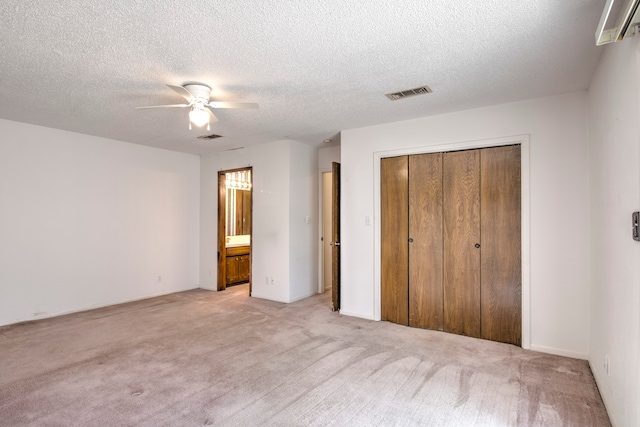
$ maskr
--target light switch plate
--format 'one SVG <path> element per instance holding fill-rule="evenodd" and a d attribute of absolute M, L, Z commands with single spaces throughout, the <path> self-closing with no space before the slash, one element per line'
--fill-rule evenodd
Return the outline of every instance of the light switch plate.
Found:
<path fill-rule="evenodd" d="M 640 221 L 640 212 L 633 212 L 632 217 L 632 238 L 636 241 L 640 241 L 639 223 Z"/>

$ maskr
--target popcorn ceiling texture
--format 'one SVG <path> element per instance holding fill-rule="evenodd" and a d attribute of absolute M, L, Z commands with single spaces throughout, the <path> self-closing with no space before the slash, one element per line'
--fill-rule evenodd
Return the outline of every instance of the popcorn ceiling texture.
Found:
<path fill-rule="evenodd" d="M 216 152 L 221 149 L 291 139 L 319 146 L 342 130 L 587 89 L 601 51 L 595 46 L 594 34 L 604 3 L 600 0 L 542 0 L 424 1 L 253 0 L 220 1 L 156 0 L 54 1 L 4 0 L 0 3 L 0 118 L 192 153 Z M 186 109 L 133 110 L 137 106 L 182 102 L 165 84 L 179 85 L 197 81 L 211 86 L 214 100 L 259 102 L 260 110 L 216 110 L 220 121 L 210 128 L 189 131 Z M 383 94 L 427 84 L 435 93 L 391 103 Z M 224 135 L 223 139 L 204 141 L 195 138 L 208 132 Z"/>

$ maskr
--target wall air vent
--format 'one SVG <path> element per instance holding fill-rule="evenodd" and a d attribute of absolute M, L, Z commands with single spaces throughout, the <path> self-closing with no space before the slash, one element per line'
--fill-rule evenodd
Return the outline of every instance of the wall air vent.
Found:
<path fill-rule="evenodd" d="M 398 92 L 385 94 L 389 99 L 393 101 L 409 97 L 431 93 L 433 92 L 427 85 L 419 87 L 405 90 Z"/>
<path fill-rule="evenodd" d="M 220 138 L 223 136 L 221 135 L 212 134 L 210 135 L 203 135 L 196 137 L 199 139 L 205 140 L 209 140 L 213 139 Z"/>

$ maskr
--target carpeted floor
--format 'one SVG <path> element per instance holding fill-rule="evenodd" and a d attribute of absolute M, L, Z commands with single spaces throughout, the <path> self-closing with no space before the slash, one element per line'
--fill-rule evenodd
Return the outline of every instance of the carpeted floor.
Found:
<path fill-rule="evenodd" d="M 449 334 L 348 317 L 330 311 L 329 294 L 319 295 L 289 305 L 247 297 L 247 284 L 219 292 L 196 290 L 75 314 L 0 328 L 0 426 L 192 426 L 213 425 L 236 426 L 585 426 L 610 426 L 609 421 L 587 362 L 523 350 L 518 347 Z"/>

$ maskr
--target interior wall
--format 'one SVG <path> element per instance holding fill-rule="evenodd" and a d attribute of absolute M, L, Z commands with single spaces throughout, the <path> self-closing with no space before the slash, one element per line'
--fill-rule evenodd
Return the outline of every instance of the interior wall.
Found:
<path fill-rule="evenodd" d="M 340 158 L 341 146 L 334 146 L 332 147 L 326 147 L 318 149 L 318 166 L 319 170 L 324 171 L 332 171 L 332 162 L 340 162 Z"/>
<path fill-rule="evenodd" d="M 290 142 L 290 213 L 289 217 L 290 257 L 290 292 L 289 301 L 294 301 L 305 298 L 317 293 L 318 285 L 317 279 L 318 275 L 317 264 L 318 254 L 316 240 L 318 233 L 320 219 L 317 214 L 318 210 L 318 178 L 316 168 L 318 161 L 318 150 L 308 145 L 295 142 Z"/>
<path fill-rule="evenodd" d="M 0 325 L 77 311 L 194 288 L 198 286 L 199 214 L 199 186 L 200 160 L 197 156 L 4 120 L 0 120 L 0 236 Z"/>
<path fill-rule="evenodd" d="M 250 147 L 240 150 L 222 152 L 201 157 L 201 284 L 204 289 L 217 290 L 217 266 L 218 236 L 217 223 L 218 171 L 252 166 L 253 194 L 252 237 L 251 245 L 252 281 L 252 295 L 259 297 L 281 301 L 287 300 L 289 295 L 289 264 L 288 260 L 289 242 L 289 141 L 281 141 L 273 143 Z M 274 277 L 275 285 L 270 285 L 265 277 Z"/>
<path fill-rule="evenodd" d="M 638 101 L 640 94 L 639 39 L 635 37 L 607 46 L 592 80 L 589 92 L 589 105 L 591 176 L 591 343 L 589 359 L 593 372 L 613 423 L 617 426 L 640 426 L 640 293 L 640 242 L 633 241 L 631 235 L 631 213 L 640 210 L 640 109 Z M 605 354 L 610 358 L 608 375 L 605 368 Z"/>
<path fill-rule="evenodd" d="M 253 176 L 252 283 L 252 296 L 282 302 L 290 302 L 299 297 L 308 296 L 307 288 L 317 285 L 317 272 L 315 262 L 315 235 L 317 228 L 317 184 L 314 176 L 317 157 L 316 149 L 294 141 L 279 141 L 271 143 L 248 147 L 241 150 L 222 152 L 205 156 L 201 160 L 201 273 L 201 288 L 217 290 L 217 171 L 253 166 Z M 275 280 L 273 285 L 268 283 L 271 276 Z M 306 216 L 310 217 L 308 225 L 305 220 Z M 300 250 L 300 254 L 292 253 Z"/>
<path fill-rule="evenodd" d="M 530 248 L 531 288 L 531 349 L 587 359 L 589 344 L 588 282 L 589 244 L 589 189 L 587 127 L 587 93 L 580 92 L 559 96 L 507 104 L 389 124 L 343 131 L 341 140 L 342 184 L 342 234 L 341 238 L 342 262 L 342 313 L 367 318 L 375 318 L 374 295 L 374 264 L 376 260 L 373 252 L 375 227 L 366 223 L 366 216 L 371 216 L 377 225 L 379 213 L 374 211 L 374 153 L 521 135 L 530 135 L 530 202 L 531 244 Z"/>

